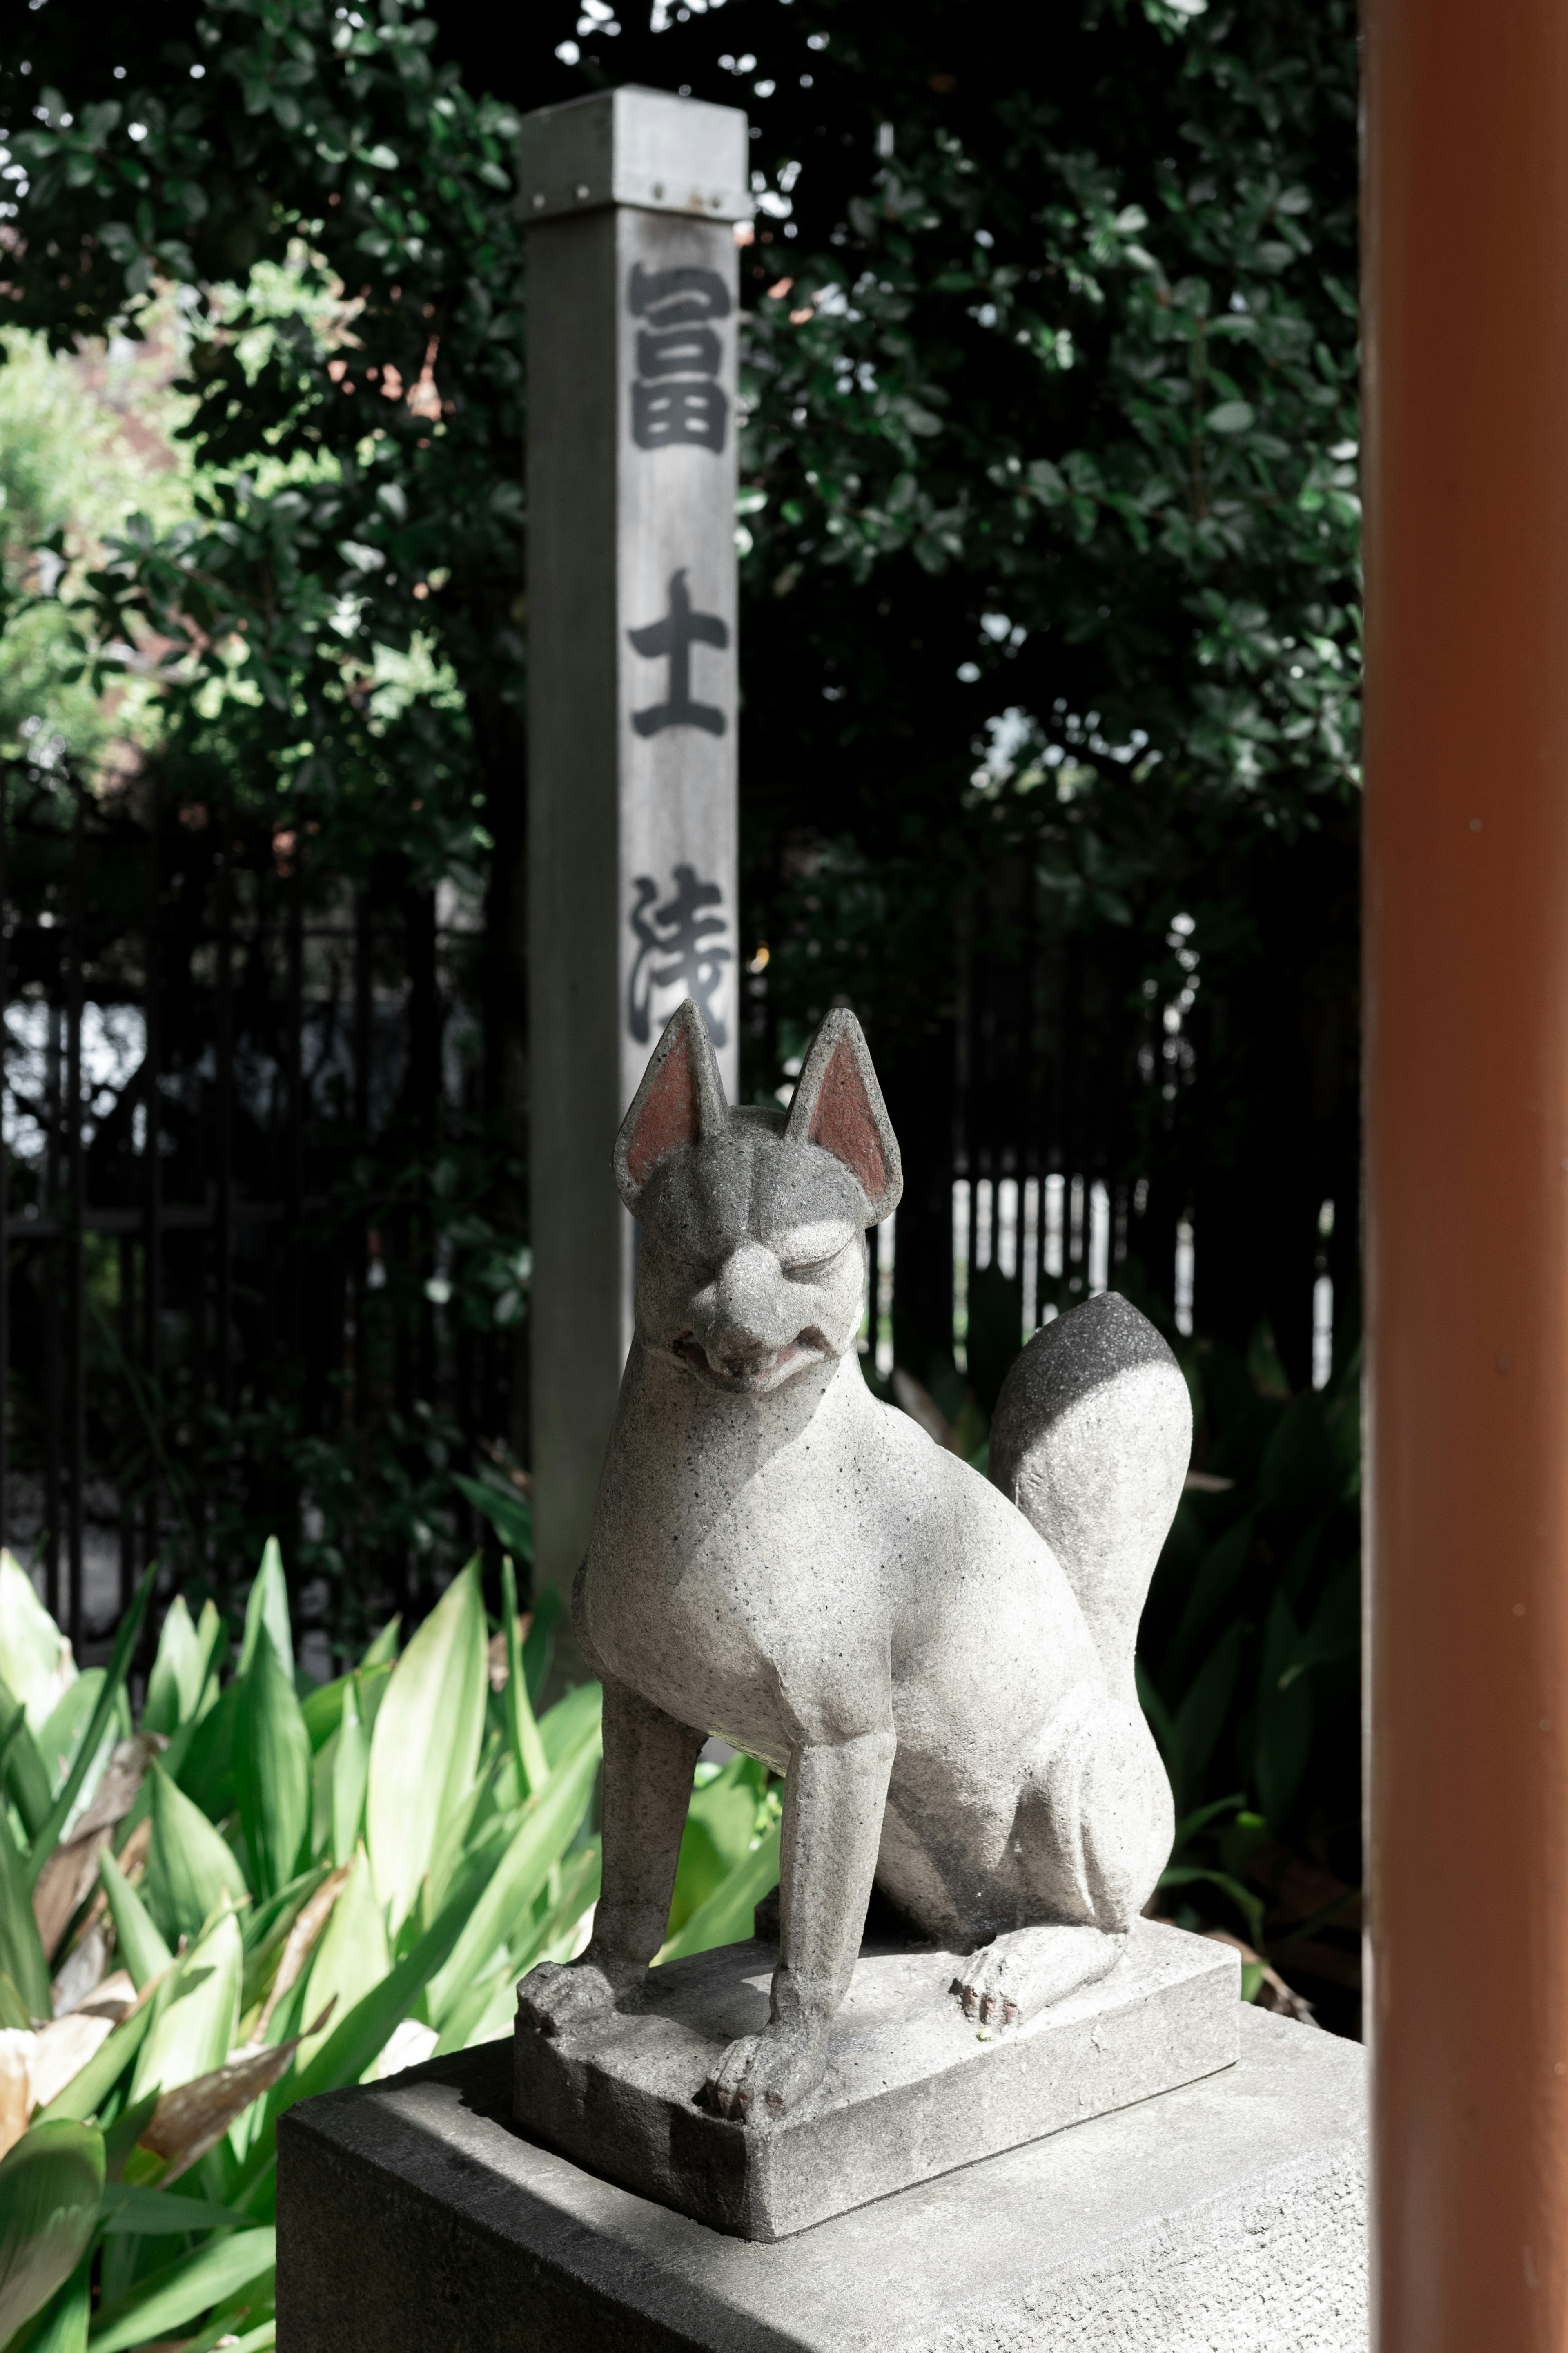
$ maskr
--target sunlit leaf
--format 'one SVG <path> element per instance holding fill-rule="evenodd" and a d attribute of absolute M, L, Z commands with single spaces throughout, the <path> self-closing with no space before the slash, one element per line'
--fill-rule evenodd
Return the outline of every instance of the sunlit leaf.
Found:
<path fill-rule="evenodd" d="M 370 1754 L 370 1741 L 360 1717 L 354 1678 L 344 1678 L 339 1734 L 332 1767 L 331 1793 L 331 1848 L 334 1863 L 341 1866 L 352 1860 L 363 1826 Z"/>
<path fill-rule="evenodd" d="M 186 1952 L 161 1991 L 151 2027 L 138 2054 L 130 2091 L 133 2101 L 153 2088 L 168 2092 L 221 2066 L 234 2044 L 238 2022 L 243 1957 L 239 1926 L 233 1912 L 224 1912 Z"/>
<path fill-rule="evenodd" d="M 475 1977 L 486 1973 L 498 1950 L 507 1946 L 582 1817 L 594 1787 L 601 1753 L 597 1734 L 589 1734 L 575 1756 L 562 1764 L 530 1804 L 486 1888 L 475 1905 L 448 1960 L 430 1982 L 427 2000 L 431 2021 L 440 2027 L 450 2004 Z"/>
<path fill-rule="evenodd" d="M 24 1860 L 17 1851 L 4 1806 L 0 1804 L 0 1969 L 10 1978 L 35 2019 L 52 2016 L 52 1997 L 49 1972 L 34 1913 Z"/>
<path fill-rule="evenodd" d="M 183 1595 L 176 1595 L 165 1615 L 141 1721 L 142 1729 L 171 1734 L 197 1708 L 205 1677 L 205 1662 L 202 1646 Z"/>
<path fill-rule="evenodd" d="M 367 1796 L 368 1845 L 377 1889 L 394 1934 L 406 1917 L 436 1855 L 438 1841 L 471 1788 L 482 1736 L 488 1683 L 486 1623 L 477 1561 L 458 1575 L 398 1661 L 379 1709 L 372 1739 Z"/>
<path fill-rule="evenodd" d="M 97 1760 L 105 1737 L 121 1705 L 125 1683 L 157 1575 L 155 1562 L 144 1571 L 129 1610 L 122 1616 L 90 1721 L 77 1750 L 68 1774 L 53 1804 L 48 1818 L 32 1841 L 26 1867 L 29 1884 L 36 1881 L 69 1820 L 89 1770 Z"/>
<path fill-rule="evenodd" d="M 169 1967 L 174 1954 L 136 1891 L 123 1875 L 111 1852 L 105 1849 L 100 1852 L 99 1869 L 115 1926 L 117 1948 L 138 1989 Z"/>
<path fill-rule="evenodd" d="M 153 1837 L 143 1884 L 146 1905 L 166 1941 L 173 1945 L 180 1936 L 195 1936 L 213 1910 L 226 1899 L 236 1902 L 249 1892 L 246 1873 L 233 1852 L 200 1810 L 159 1767 L 153 1767 Z"/>
<path fill-rule="evenodd" d="M 100 2110 L 138 2052 L 155 2015 L 150 1989 L 144 1989 L 139 2006 L 115 2027 L 106 2042 L 45 2111 L 46 2119 L 66 2118 L 87 2119 Z"/>
<path fill-rule="evenodd" d="M 229 2299 L 253 2282 L 258 2284 L 276 2261 L 276 2232 L 268 2225 L 217 2239 L 152 2273 L 121 2295 L 104 2305 L 93 2323 L 89 2341 L 93 2353 L 127 2353 L 127 2349 L 186 2326 L 211 2306 Z"/>
<path fill-rule="evenodd" d="M 216 2229 L 249 2226 L 253 2218 L 204 2200 L 178 2194 L 160 2187 L 135 2186 L 120 2182 L 108 2184 L 103 2192 L 100 2211 L 100 2227 L 108 2233 L 119 2235 L 169 2236 Z"/>
<path fill-rule="evenodd" d="M 35 1734 L 40 1733 L 67 1685 L 76 1680 L 77 1671 L 68 1641 L 37 1598 L 29 1577 L 8 1550 L 0 1550 L 0 1678 L 25 1707 L 29 1726 Z"/>
<path fill-rule="evenodd" d="M 679 1935 L 668 1941 L 657 1957 L 660 1963 L 748 1938 L 752 1935 L 754 1906 L 777 1884 L 780 1872 L 780 1830 L 777 1822 L 769 1827 L 757 1846 L 731 1871 L 710 1898 L 690 1916 Z"/>
<path fill-rule="evenodd" d="M 277 1655 L 291 1674 L 295 1663 L 288 1592 L 280 1549 L 275 1536 L 266 1542 L 259 1568 L 248 1594 L 238 1672 L 243 1677 L 251 1664 L 258 1628 L 265 1622 Z"/>
<path fill-rule="evenodd" d="M 302 1862 L 310 1824 L 311 1749 L 292 1679 L 273 1644 L 269 1626 L 263 1620 L 257 1624 L 248 1670 L 240 1677 L 240 1701 L 236 1722 L 235 1776 L 240 1815 L 250 1861 L 250 1877 L 257 1893 L 270 1894 L 288 1883 Z"/>
<path fill-rule="evenodd" d="M 334 2017 L 340 2021 L 387 1974 L 391 1960 L 384 1918 L 363 1847 L 353 1858 L 310 1966 L 301 2015 L 316 2016 L 335 2000 Z M 302 2041 L 300 2066 L 307 2065 L 325 2037 L 319 2035 Z"/>

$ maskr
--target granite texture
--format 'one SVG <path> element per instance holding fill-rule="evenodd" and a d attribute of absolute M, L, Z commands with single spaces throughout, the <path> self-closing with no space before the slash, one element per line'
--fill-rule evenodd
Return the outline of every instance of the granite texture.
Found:
<path fill-rule="evenodd" d="M 1161 1923 L 1141 1919 L 1114 1970 L 1016 2027 L 976 2028 L 949 1998 L 960 1956 L 890 1940 L 865 1945 L 832 2025 L 826 2077 L 815 2092 L 773 2122 L 750 2126 L 705 2112 L 700 2095 L 728 2044 L 767 2021 L 774 1951 L 761 1942 L 734 1946 L 668 1965 L 653 1974 L 638 2016 L 602 2015 L 553 2038 L 523 2027 L 516 2036 L 515 2113 L 536 2138 L 637 2191 L 744 2238 L 774 2242 L 864 2203 L 1236 2063 L 1239 2014 L 1239 1961 L 1234 1950 Z"/>
<path fill-rule="evenodd" d="M 521 1989 L 521 2019 L 547 2037 L 636 2004 L 665 1929 L 693 1763 L 702 1736 L 715 1734 L 784 1774 L 780 1947 L 768 2018 L 717 2056 L 703 2095 L 718 2116 L 758 2123 L 808 2099 L 824 2075 L 833 2020 L 855 1966 L 873 1882 L 920 1934 L 959 1957 L 952 1993 L 976 2024 L 1026 2021 L 1113 1968 L 1172 1847 L 1172 1793 L 1132 1687 L 1132 1643 L 1148 1582 L 1179 1497 L 1191 1438 L 1187 1389 L 1173 1356 L 1148 1323 L 1123 1301 L 1089 1301 L 1036 1335 L 1004 1398 L 1015 1493 L 1003 1493 L 867 1388 L 858 1357 L 867 1229 L 896 1206 L 901 1183 L 898 1149 L 859 1026 L 847 1009 L 830 1012 L 808 1052 L 788 1113 L 728 1106 L 703 1019 L 689 999 L 668 1024 L 615 1145 L 622 1199 L 641 1223 L 636 1327 L 574 1609 L 581 1646 L 605 1681 L 604 1882 L 592 1943 L 578 1962 L 537 1968 Z"/>
<path fill-rule="evenodd" d="M 279 2120 L 278 2332 L 289 2353 L 1363 2353 L 1367 2342 L 1363 2052 L 1318 2031 L 1243 2008 L 1238 2064 L 1225 2072 L 846 2214 L 775 2246 L 734 2240 L 598 2179 L 522 2137 L 510 2120 L 510 2046 L 490 2044 L 378 2084 L 305 2101 Z"/>

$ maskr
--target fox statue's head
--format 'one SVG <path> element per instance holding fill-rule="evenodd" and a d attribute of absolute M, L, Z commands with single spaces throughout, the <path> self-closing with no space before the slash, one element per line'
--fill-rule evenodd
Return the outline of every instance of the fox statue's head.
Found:
<path fill-rule="evenodd" d="M 763 1394 L 850 1349 L 862 1315 L 866 1229 L 893 1210 L 902 1191 L 899 1152 L 859 1023 L 849 1010 L 830 1011 L 813 1041 L 787 1112 L 727 1105 L 707 1029 L 697 1006 L 688 998 L 664 1029 L 616 1142 L 613 1165 L 621 1198 L 643 1228 L 637 1283 L 637 1328 L 641 1345 L 675 1361 L 694 1379 L 733 1393 Z"/>

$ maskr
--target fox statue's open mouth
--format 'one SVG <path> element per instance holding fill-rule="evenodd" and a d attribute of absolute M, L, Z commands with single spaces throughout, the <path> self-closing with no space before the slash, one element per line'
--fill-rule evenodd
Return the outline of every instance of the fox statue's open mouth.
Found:
<path fill-rule="evenodd" d="M 796 1338 L 770 1354 L 760 1352 L 745 1360 L 744 1369 L 730 1370 L 721 1360 L 716 1362 L 689 1330 L 678 1335 L 672 1345 L 675 1356 L 700 1378 L 724 1390 L 741 1394 L 766 1393 L 829 1352 L 825 1335 L 812 1326 L 798 1333 Z"/>

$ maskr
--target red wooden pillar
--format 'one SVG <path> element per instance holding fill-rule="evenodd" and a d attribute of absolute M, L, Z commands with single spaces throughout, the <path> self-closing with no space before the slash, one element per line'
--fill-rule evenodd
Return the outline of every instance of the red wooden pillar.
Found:
<path fill-rule="evenodd" d="M 1568 6 L 1563 0 L 1368 0 L 1365 216 L 1368 543 L 1367 972 L 1371 1568 L 1371 1841 L 1378 2353 L 1521 2353 L 1568 2347 Z"/>

